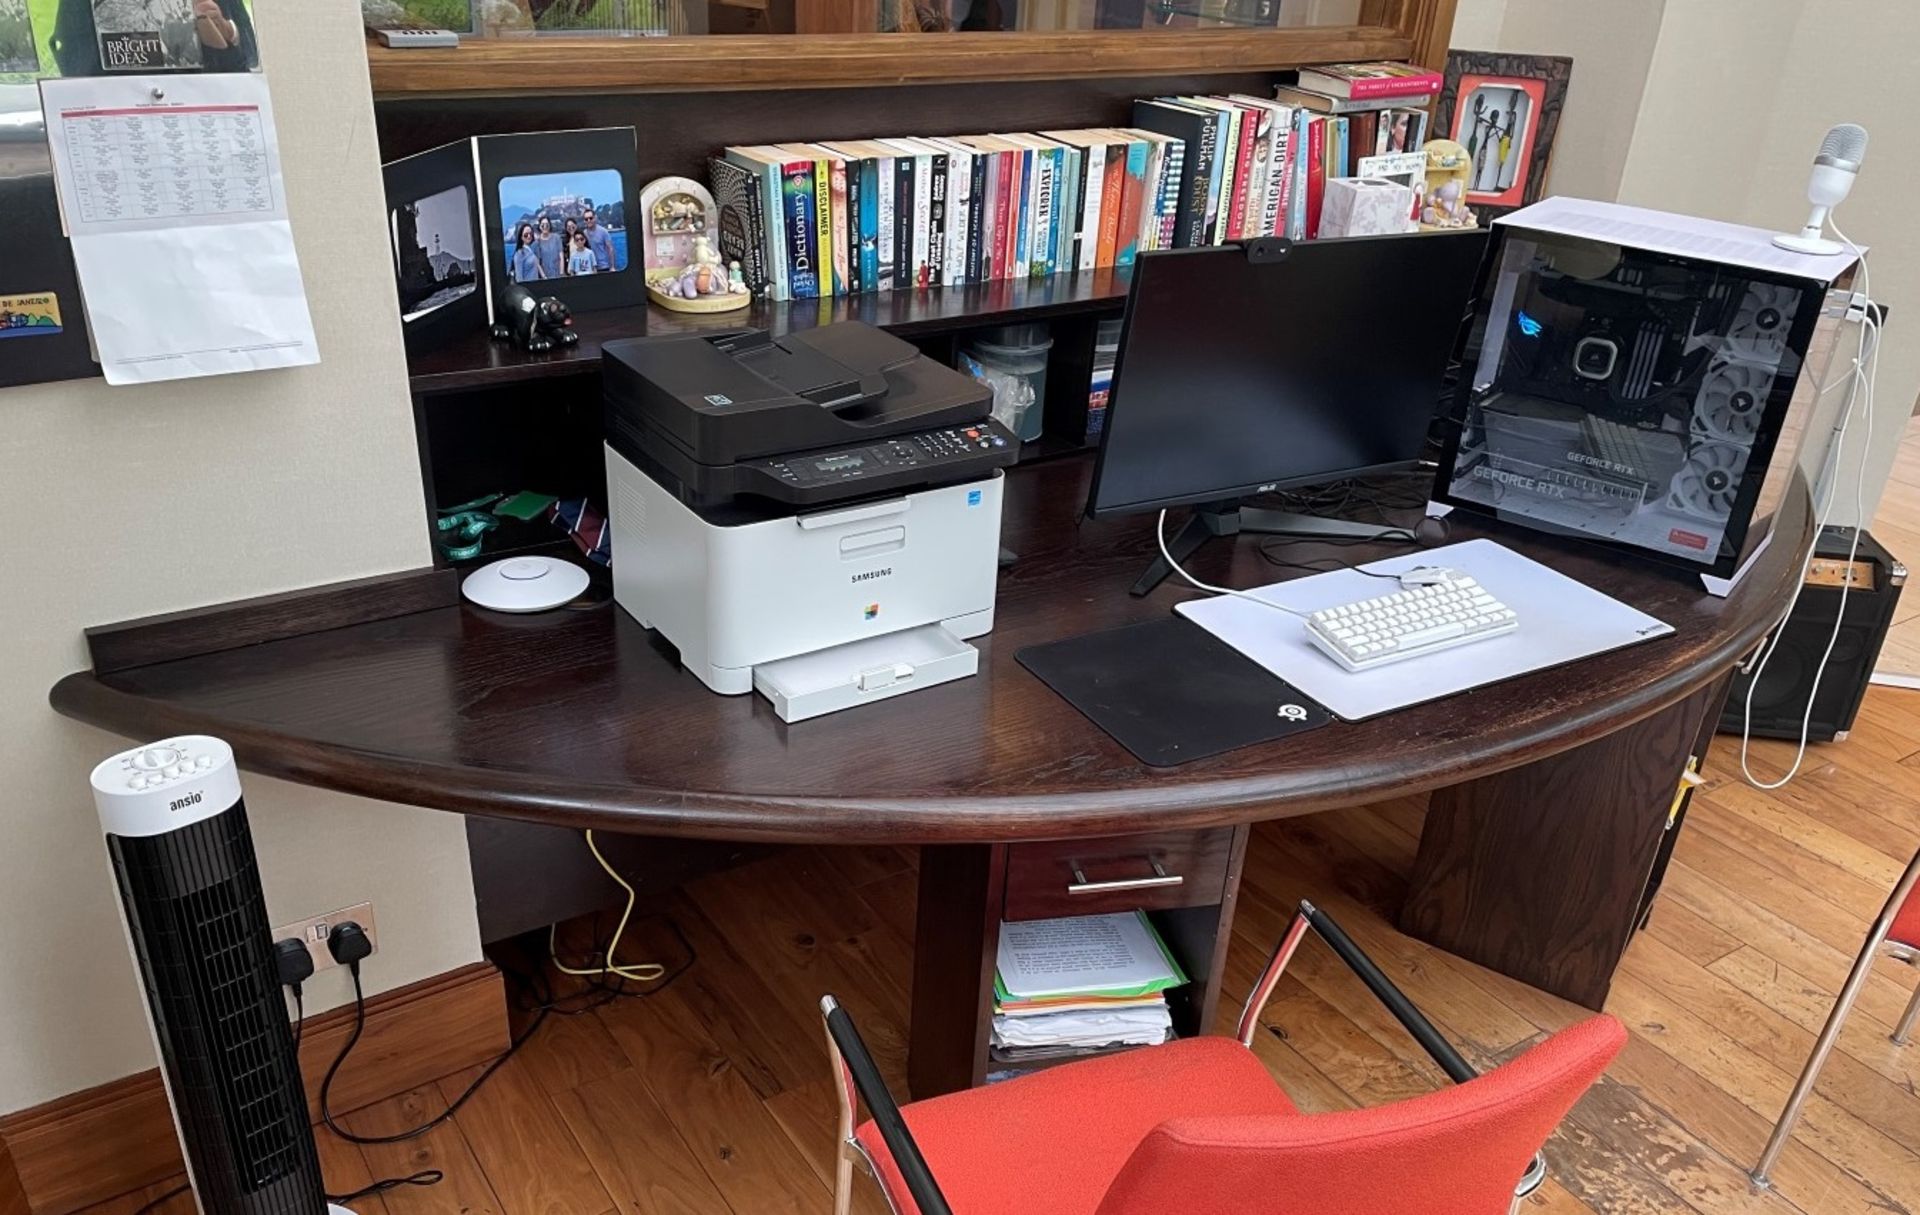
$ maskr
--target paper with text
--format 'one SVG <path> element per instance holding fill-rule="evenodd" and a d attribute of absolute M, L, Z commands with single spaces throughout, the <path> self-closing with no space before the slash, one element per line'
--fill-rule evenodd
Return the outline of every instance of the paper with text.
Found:
<path fill-rule="evenodd" d="M 50 149 L 88 317 L 107 380 L 114 384 L 129 384 L 317 363 L 318 352 L 287 211 L 270 98 L 264 77 L 242 74 L 57 79 L 41 82 Z"/>
<path fill-rule="evenodd" d="M 1182 980 L 1142 913 L 1125 912 L 1116 914 L 1002 923 L 996 961 L 1001 985 L 1013 997 L 1148 990 Z"/>

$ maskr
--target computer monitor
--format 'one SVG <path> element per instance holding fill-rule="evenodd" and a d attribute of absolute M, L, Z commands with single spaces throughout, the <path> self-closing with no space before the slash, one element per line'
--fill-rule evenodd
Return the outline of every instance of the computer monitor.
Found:
<path fill-rule="evenodd" d="M 1478 230 L 1301 242 L 1264 238 L 1238 245 L 1147 253 L 1135 265 L 1088 511 L 1098 517 L 1198 504 L 1204 507 L 1175 547 L 1178 560 L 1208 537 L 1245 530 L 1291 534 L 1376 536 L 1378 527 L 1239 509 L 1240 500 L 1275 490 L 1410 466 L 1421 458 L 1488 242 Z M 1162 568 L 1141 581 L 1148 590 L 1170 571 Z"/>

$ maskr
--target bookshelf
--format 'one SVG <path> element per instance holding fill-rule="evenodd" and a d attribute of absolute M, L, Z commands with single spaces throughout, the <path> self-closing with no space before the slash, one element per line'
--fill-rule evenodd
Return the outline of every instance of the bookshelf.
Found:
<path fill-rule="evenodd" d="M 510 344 L 493 342 L 483 331 L 409 359 L 410 385 L 415 395 L 451 392 L 597 373 L 603 342 L 656 334 L 765 329 L 776 335 L 851 319 L 882 327 L 904 338 L 922 339 L 1007 323 L 1050 320 L 1092 314 L 1116 315 L 1123 307 L 1130 277 L 1126 270 L 1062 274 L 1040 279 L 1000 280 L 957 288 L 892 291 L 814 300 L 758 301 L 747 309 L 723 314 L 679 314 L 648 306 L 576 313 L 575 323 L 581 342 L 570 349 L 539 355 L 525 353 Z"/>

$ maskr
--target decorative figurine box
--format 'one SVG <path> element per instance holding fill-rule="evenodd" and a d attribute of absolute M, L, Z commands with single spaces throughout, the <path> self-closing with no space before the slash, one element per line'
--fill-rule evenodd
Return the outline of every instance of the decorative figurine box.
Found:
<path fill-rule="evenodd" d="M 1476 363 L 1460 379 L 1435 494 L 1436 504 L 1493 515 L 1533 529 L 1571 534 L 1696 571 L 1712 593 L 1724 594 L 1769 540 L 1774 513 L 1789 492 L 1809 492 L 1824 462 L 1824 451 L 1800 451 L 1809 434 L 1824 444 L 1845 393 L 1818 400 L 1828 359 L 1843 333 L 1844 297 L 1830 302 L 1830 289 L 1851 283 L 1853 258 L 1805 256 L 1774 248 L 1763 230 L 1597 202 L 1554 197 L 1500 218 L 1476 309 L 1484 334 Z"/>

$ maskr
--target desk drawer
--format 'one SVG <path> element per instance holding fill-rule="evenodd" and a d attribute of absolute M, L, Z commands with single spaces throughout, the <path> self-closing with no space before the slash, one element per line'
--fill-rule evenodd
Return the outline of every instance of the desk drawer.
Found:
<path fill-rule="evenodd" d="M 1008 849 L 1004 910 L 1005 920 L 1022 920 L 1105 913 L 1135 909 L 1158 909 L 1208 905 L 1222 901 L 1232 853 L 1233 827 L 1189 831 L 1016 844 Z"/>

